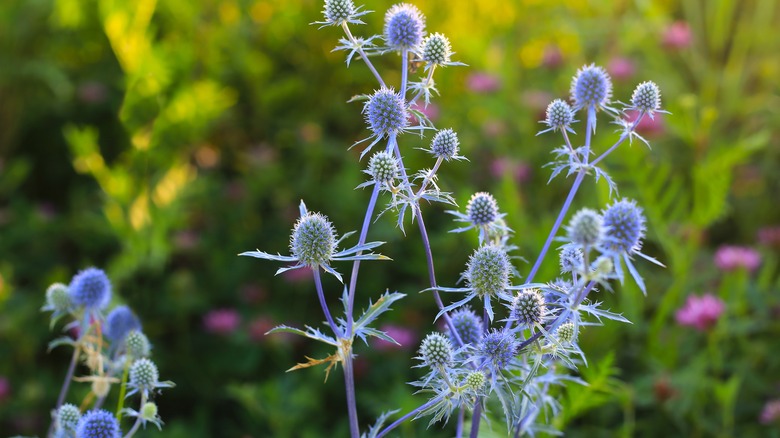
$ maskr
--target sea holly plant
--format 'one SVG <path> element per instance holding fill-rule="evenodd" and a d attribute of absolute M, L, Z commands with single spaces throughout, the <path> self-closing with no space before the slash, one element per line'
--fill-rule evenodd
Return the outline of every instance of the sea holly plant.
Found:
<path fill-rule="evenodd" d="M 404 3 L 394 5 L 385 13 L 382 35 L 354 36 L 350 25 L 359 25 L 369 11 L 349 0 L 325 0 L 321 28 L 339 27 L 344 33 L 334 51 L 345 51 L 348 68 L 358 60 L 373 73 L 379 88 L 349 100 L 361 102 L 369 137 L 349 147 L 364 145 L 359 159 L 372 152 L 364 171 L 370 178 L 357 188 L 372 188 L 356 246 L 339 251 L 337 247 L 348 234 L 337 240 L 334 227 L 324 214 L 309 212 L 301 201 L 301 216 L 292 229 L 289 257 L 256 250 L 239 255 L 289 263 L 276 273 L 292 269 L 310 269 L 328 328 L 278 326 L 267 333 L 294 333 L 332 346 L 333 354 L 294 365 L 290 371 L 325 364 L 327 374 L 340 363 L 343 369 L 351 437 L 382 438 L 406 421 L 428 418 L 429 424 L 454 421 L 456 437 L 477 437 L 483 420 L 499 420 L 511 436 L 557 433 L 550 425 L 562 408 L 550 389 L 570 383 L 585 384 L 575 373 L 587 360 L 577 341 L 582 330 L 611 321 L 629 323 L 623 316 L 604 308 L 597 294 L 627 280 L 626 270 L 644 294 L 648 290 L 635 264 L 636 256 L 662 266 L 656 259 L 640 253 L 647 226 L 641 209 L 633 199 L 616 198 L 606 207 L 583 208 L 571 215 L 569 211 L 587 175 L 606 182 L 617 197 L 617 185 L 599 164 L 626 140 L 642 139 L 634 129 L 643 118 L 662 111 L 659 87 L 651 81 L 640 83 L 627 105 L 613 100 L 611 79 L 604 69 L 593 64 L 582 67 L 572 79 L 569 101 L 557 99 L 550 103 L 539 135 L 562 135 L 563 147 L 552 148 L 551 177 L 574 177 L 571 189 L 529 273 L 522 273 L 512 264 L 523 256 L 512 243 L 513 232 L 491 193 L 476 192 L 461 211 L 450 194 L 439 189 L 438 172 L 461 161 L 459 138 L 454 128 L 438 129 L 414 106 L 427 105 L 438 93 L 433 76 L 438 67 L 465 65 L 454 60 L 449 38 L 440 33 L 427 33 L 425 17 L 417 7 Z M 396 212 L 398 229 L 406 235 L 407 212 L 418 229 L 426 257 L 428 278 L 419 291 L 431 295 L 440 310 L 431 321 L 443 320 L 443 332 L 433 331 L 424 338 L 414 359 L 423 375 L 411 384 L 421 398 L 420 406 L 400 416 L 391 406 L 373 425 L 358 425 L 353 370 L 355 339 L 374 337 L 395 343 L 390 335 L 373 326 L 405 294 L 390 291 L 368 298 L 368 306 L 361 316 L 355 317 L 355 302 L 359 268 L 363 260 L 389 260 L 373 251 L 384 243 L 367 241 L 370 225 L 386 212 Z M 451 232 L 477 234 L 478 241 L 460 278 L 439 286 L 434 270 L 435 264 L 423 210 L 437 203 L 448 205 L 457 225 Z M 340 293 L 344 315 L 336 318 L 329 310 L 319 271 L 344 279 L 330 264 L 337 261 L 352 261 L 352 270 Z M 401 145 L 411 132 L 430 135 L 430 147 L 421 149 L 434 162 L 430 168 L 411 171 L 405 167 Z M 617 142 L 602 152 L 594 150 L 592 141 L 600 118 L 610 118 L 619 126 Z M 384 55 L 400 57 L 400 84 L 387 84 L 371 60 Z M 542 262 L 549 257 L 554 242 L 558 242 L 559 277 L 535 281 Z M 425 64 L 418 82 L 409 78 L 411 62 Z M 574 130 L 578 117 L 585 121 L 580 138 Z M 630 122 L 625 110 L 639 114 Z M 386 202 L 385 210 L 375 213 L 380 202 Z M 440 291 L 453 299 L 443 302 Z M 385 149 L 371 152 L 380 143 Z"/>
<path fill-rule="evenodd" d="M 158 368 L 150 358 L 151 346 L 138 317 L 126 305 L 118 305 L 106 313 L 112 298 L 112 285 L 105 272 L 98 268 L 90 267 L 77 273 L 68 285 L 56 282 L 46 290 L 46 299 L 42 311 L 51 312 L 51 328 L 63 317 L 72 320 L 63 327 L 73 336 L 63 336 L 49 343 L 50 350 L 58 346 L 69 346 L 73 348 L 72 358 L 56 405 L 52 411 L 52 422 L 47 436 L 59 438 L 129 438 L 149 423 L 161 429 L 163 424 L 153 400 L 162 388 L 174 387 L 171 381 L 160 381 Z M 89 383 L 91 391 L 79 404 L 65 403 L 71 381 Z M 117 387 L 116 409 L 112 412 L 103 408 L 113 398 L 111 389 Z M 138 397 L 138 410 L 123 406 Z M 123 416 L 130 425 L 123 434 Z"/>

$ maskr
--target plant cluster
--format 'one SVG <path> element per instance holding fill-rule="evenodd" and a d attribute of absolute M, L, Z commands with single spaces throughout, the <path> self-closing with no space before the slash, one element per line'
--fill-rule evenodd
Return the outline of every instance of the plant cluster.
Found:
<path fill-rule="evenodd" d="M 584 208 L 574 214 L 558 236 L 576 193 L 587 175 L 606 180 L 613 195 L 618 187 L 599 164 L 620 145 L 635 138 L 647 143 L 635 130 L 640 121 L 661 111 L 660 91 L 652 81 L 639 84 L 627 105 L 612 100 L 612 80 L 603 68 L 589 64 L 578 71 L 571 83 L 571 103 L 556 98 L 547 109 L 544 132 L 560 132 L 565 145 L 553 150 L 552 175 L 576 176 L 569 194 L 530 272 L 523 278 L 513 264 L 518 248 L 511 244 L 513 230 L 508 228 L 495 198 L 487 192 L 474 193 L 464 211 L 449 210 L 457 222 L 466 223 L 452 232 L 478 232 L 478 242 L 460 278 L 461 287 L 440 287 L 435 275 L 433 254 L 422 210 L 423 205 L 436 202 L 457 207 L 453 197 L 438 186 L 438 175 L 443 162 L 461 158 L 457 133 L 452 128 L 437 129 L 419 108 L 438 94 L 433 75 L 441 67 L 465 64 L 452 61 L 453 52 L 448 38 L 440 33 L 427 34 L 425 18 L 417 7 L 405 3 L 392 6 L 386 13 L 383 35 L 353 37 L 350 24 L 363 24 L 360 18 L 367 13 L 350 0 L 326 0 L 321 25 L 341 28 L 345 34 L 336 50 L 347 52 L 347 66 L 357 57 L 371 70 L 380 87 L 372 93 L 359 95 L 352 100 L 363 102 L 363 113 L 370 136 L 353 146 L 369 141 L 359 157 L 369 154 L 374 146 L 384 143 L 384 149 L 372 154 L 365 172 L 372 178 L 358 187 L 373 187 L 356 246 L 338 252 L 338 243 L 353 233 L 347 233 L 337 240 L 334 227 L 323 214 L 309 212 L 301 201 L 299 218 L 292 231 L 289 256 L 250 250 L 239 255 L 292 263 L 276 272 L 309 268 L 314 278 L 317 295 L 331 333 L 307 326 L 304 330 L 281 325 L 268 333 L 293 333 L 331 345 L 335 352 L 323 359 L 310 359 L 290 370 L 326 364 L 328 372 L 339 363 L 343 366 L 352 437 L 360 435 L 356 409 L 353 370 L 354 340 L 375 337 L 395 343 L 389 335 L 371 325 L 405 294 L 391 292 L 380 295 L 359 318 L 353 313 L 360 261 L 388 259 L 371 251 L 383 243 L 366 241 L 380 195 L 387 193 L 387 207 L 376 216 L 390 211 L 397 215 L 397 226 L 405 235 L 406 212 L 418 226 L 426 256 L 430 285 L 422 292 L 431 292 L 440 310 L 435 319 L 443 319 L 446 333 L 432 332 L 423 340 L 416 358 L 425 374 L 411 385 L 428 400 L 387 426 L 385 422 L 397 411 L 386 412 L 362 436 L 381 438 L 406 420 L 429 417 L 431 424 L 457 416 L 457 436 L 462 436 L 469 416 L 472 438 L 479 433 L 480 423 L 497 404 L 508 431 L 516 435 L 551 432 L 550 419 L 560 414 L 560 403 L 548 394 L 551 387 L 569 382 L 585 383 L 571 373 L 587 360 L 578 345 L 578 334 L 586 327 L 601 324 L 604 319 L 628 322 L 623 316 L 603 308 L 597 297 L 599 289 L 611 290 L 611 283 L 631 276 L 645 294 L 645 285 L 634 264 L 637 257 L 661 264 L 641 252 L 646 227 L 642 209 L 631 199 L 617 199 L 600 211 Z M 343 280 L 331 263 L 338 261 L 353 261 L 352 272 L 341 293 L 344 315 L 336 318 L 330 310 L 320 276 L 321 270 Z M 411 172 L 405 167 L 400 140 L 411 134 L 432 134 L 430 147 L 425 150 L 433 161 L 431 168 Z M 597 155 L 591 147 L 599 113 L 613 117 L 621 135 L 614 145 Z M 374 56 L 400 54 L 401 82 L 397 89 L 388 85 L 372 63 Z M 560 241 L 560 277 L 544 282 L 534 282 L 538 270 L 555 240 Z M 585 116 L 584 139 L 578 144 L 571 140 L 577 113 Z M 416 81 L 409 78 L 413 63 L 423 63 L 423 75 Z M 445 304 L 439 292 L 455 295 L 453 303 Z M 625 111 L 634 111 L 639 115 L 630 120 Z"/>
<path fill-rule="evenodd" d="M 163 423 L 159 415 L 157 406 L 153 399 L 160 389 L 174 387 L 171 381 L 160 381 L 158 368 L 150 358 L 152 346 L 143 331 L 139 318 L 126 305 L 119 305 L 106 312 L 112 298 L 111 282 L 103 270 L 92 267 L 78 272 L 72 279 L 69 285 L 54 283 L 46 290 L 46 300 L 42 310 L 51 312 L 51 328 L 62 318 L 69 318 L 70 322 L 63 327 L 74 336 L 64 336 L 50 342 L 50 349 L 63 345 L 71 346 L 74 350 L 68 370 L 55 407 L 52 411 L 52 421 L 48 436 L 59 438 L 130 438 L 142 427 L 150 423 L 161 429 Z M 71 381 L 91 383 L 91 390 L 79 406 L 65 402 Z M 113 413 L 103 408 L 113 385 L 120 385 L 116 409 Z M 126 399 L 139 394 L 138 410 L 123 407 Z M 121 423 L 124 416 L 133 421 L 127 433 L 123 435 Z M 88 371 L 87 375 L 75 376 L 78 364 L 85 366 Z"/>

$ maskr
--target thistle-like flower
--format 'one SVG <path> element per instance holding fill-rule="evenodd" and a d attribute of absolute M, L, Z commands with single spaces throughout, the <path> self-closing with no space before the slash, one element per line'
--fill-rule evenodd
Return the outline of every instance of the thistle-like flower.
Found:
<path fill-rule="evenodd" d="M 454 53 L 452 51 L 449 39 L 444 35 L 440 33 L 432 33 L 422 41 L 422 47 L 419 54 L 421 59 L 427 63 L 426 70 L 433 66 L 464 65 L 463 63 L 451 61 L 451 57 Z"/>
<path fill-rule="evenodd" d="M 513 299 L 511 307 L 511 318 L 515 320 L 518 328 L 526 328 L 533 327 L 541 323 L 547 312 L 544 297 L 538 289 L 526 289 L 519 292 Z"/>
<path fill-rule="evenodd" d="M 574 112 L 569 104 L 560 99 L 556 99 L 549 104 L 546 111 L 546 116 L 545 120 L 540 122 L 546 124 L 548 128 L 537 133 L 537 135 L 551 131 L 565 130 L 569 132 L 574 133 L 570 126 L 575 121 L 574 116 Z"/>
<path fill-rule="evenodd" d="M 575 213 L 566 229 L 568 235 L 568 239 L 574 244 L 586 249 L 598 245 L 602 240 L 605 232 L 602 217 L 595 210 L 584 208 Z"/>
<path fill-rule="evenodd" d="M 73 433 L 78 426 L 81 415 L 79 408 L 75 404 L 65 403 L 57 411 L 56 422 L 57 428 Z"/>
<path fill-rule="evenodd" d="M 73 310 L 73 303 L 67 286 L 61 283 L 54 283 L 47 288 L 45 305 L 41 309 L 41 311 L 51 311 L 51 326 L 53 327 L 57 320 L 66 314 Z"/>
<path fill-rule="evenodd" d="M 428 366 L 432 369 L 438 369 L 442 367 L 446 368 L 451 365 L 453 358 L 453 352 L 451 342 L 445 337 L 438 333 L 431 333 L 422 341 L 419 352 L 419 358 Z"/>
<path fill-rule="evenodd" d="M 483 331 L 481 318 L 477 316 L 475 312 L 468 308 L 464 308 L 457 311 L 450 315 L 452 323 L 458 336 L 464 345 L 475 345 L 479 343 L 482 337 Z M 453 333 L 450 333 L 448 328 L 448 335 L 453 344 L 457 344 L 457 341 Z"/>
<path fill-rule="evenodd" d="M 118 422 L 112 414 L 105 410 L 92 410 L 85 413 L 79 420 L 76 430 L 76 438 L 119 438 L 121 434 Z"/>
<path fill-rule="evenodd" d="M 111 283 L 103 270 L 91 267 L 81 271 L 74 276 L 68 288 L 72 302 L 78 306 L 82 306 L 89 311 L 96 311 L 105 308 L 108 304 L 111 298 Z"/>
<path fill-rule="evenodd" d="M 653 81 L 647 81 L 639 84 L 634 91 L 631 98 L 631 105 L 626 108 L 627 109 L 634 110 L 648 114 L 652 120 L 655 112 L 669 113 L 667 111 L 661 110 L 661 93 L 659 88 Z"/>
<path fill-rule="evenodd" d="M 110 312 L 106 319 L 104 334 L 110 340 L 117 342 L 122 342 L 130 331 L 141 331 L 141 325 L 140 321 L 127 306 L 122 306 L 118 306 Z"/>
<path fill-rule="evenodd" d="M 340 242 L 355 232 L 344 233 L 337 241 L 335 230 L 327 217 L 318 213 L 310 213 L 302 200 L 299 207 L 300 217 L 293 228 L 290 241 L 291 256 L 274 255 L 257 250 L 240 253 L 239 256 L 248 256 L 262 259 L 286 262 L 297 262 L 293 265 L 278 269 L 276 275 L 290 270 L 308 267 L 314 269 L 321 268 L 343 282 L 341 275 L 330 266 L 330 262 L 335 261 L 374 260 L 390 260 L 385 256 L 373 253 L 365 254 L 359 253 L 378 247 L 385 242 L 370 242 L 340 251 L 336 251 Z"/>
<path fill-rule="evenodd" d="M 572 343 L 576 341 L 575 325 L 571 322 L 567 322 L 560 325 L 557 329 L 555 335 L 559 343 L 565 346 Z"/>
<path fill-rule="evenodd" d="M 158 388 L 169 388 L 175 385 L 169 381 L 159 382 L 159 372 L 156 365 L 150 360 L 146 358 L 142 358 L 134 361 L 129 370 L 129 380 L 128 387 L 132 390 L 128 392 L 127 396 L 140 392 L 147 398 Z"/>
<path fill-rule="evenodd" d="M 353 147 L 369 139 L 374 139 L 361 153 L 361 159 L 375 145 L 384 138 L 397 135 L 405 131 L 409 126 L 410 119 L 408 105 L 404 98 L 392 88 L 387 88 L 383 87 L 376 91 L 366 99 L 362 112 L 369 128 L 372 132 L 372 135 L 365 139 L 355 143 Z"/>
<path fill-rule="evenodd" d="M 440 158 L 447 161 L 453 160 L 461 160 L 466 158 L 458 155 L 460 145 L 457 133 L 451 128 L 441 129 L 434 135 L 430 145 L 430 149 L 425 149 L 425 151 L 431 153 L 434 157 L 438 159 Z"/>
<path fill-rule="evenodd" d="M 574 245 L 564 245 L 561 250 L 560 255 L 560 269 L 562 273 L 580 272 L 584 266 L 584 257 L 582 249 L 578 246 Z"/>
<path fill-rule="evenodd" d="M 505 222 L 502 220 L 505 214 L 500 213 L 495 199 L 490 193 L 484 192 L 478 192 L 471 197 L 467 205 L 465 214 L 452 210 L 445 211 L 455 216 L 455 221 L 469 223 L 470 225 L 452 230 L 449 232 L 461 233 L 476 228 L 479 230 L 480 245 L 489 240 L 490 235 L 494 235 L 498 233 L 511 233 L 512 230 L 506 227 Z"/>
<path fill-rule="evenodd" d="M 478 348 L 478 356 L 482 366 L 486 366 L 490 369 L 492 378 L 494 382 L 497 374 L 508 367 L 516 355 L 518 346 L 515 335 L 509 332 L 501 330 L 493 330 L 485 335 Z"/>
<path fill-rule="evenodd" d="M 366 24 L 358 18 L 372 11 L 359 11 L 363 6 L 355 7 L 353 0 L 324 0 L 324 8 L 322 12 L 326 21 L 312 23 L 324 25 L 321 27 L 330 26 L 342 26 L 349 23 L 354 24 Z"/>
<path fill-rule="evenodd" d="M 571 82 L 571 96 L 574 103 L 574 110 L 585 108 L 598 110 L 603 109 L 614 112 L 615 110 L 609 107 L 611 96 L 612 98 L 612 85 L 611 80 L 607 72 L 601 67 L 591 65 L 581 67 Z"/>
<path fill-rule="evenodd" d="M 389 48 L 395 50 L 412 49 L 420 45 L 422 42 L 425 30 L 425 19 L 423 15 L 416 6 L 405 3 L 393 5 L 385 14 L 384 39 Z"/>
<path fill-rule="evenodd" d="M 622 283 L 624 278 L 622 267 L 624 261 L 630 273 L 644 294 L 646 294 L 644 282 L 636 270 L 631 259 L 632 255 L 637 255 L 651 262 L 663 267 L 661 263 L 654 259 L 641 253 L 642 241 L 646 230 L 645 219 L 641 208 L 637 206 L 635 201 L 624 199 L 614 203 L 603 212 L 603 222 L 605 230 L 605 237 L 599 249 L 604 255 L 612 259 L 616 276 Z"/>
<path fill-rule="evenodd" d="M 398 177 L 399 171 L 399 167 L 398 162 L 394 155 L 385 151 L 381 151 L 374 154 L 369 161 L 368 168 L 366 171 L 372 178 L 374 182 L 391 182 Z"/>
<path fill-rule="evenodd" d="M 486 382 L 486 378 L 485 374 L 481 371 L 472 371 L 466 376 L 465 381 L 466 386 L 473 391 L 477 392 L 481 392 L 484 387 Z"/>
<path fill-rule="evenodd" d="M 135 330 L 128 332 L 125 338 L 125 350 L 128 356 L 134 359 L 138 359 L 150 356 L 151 347 L 148 339 L 142 332 Z"/>

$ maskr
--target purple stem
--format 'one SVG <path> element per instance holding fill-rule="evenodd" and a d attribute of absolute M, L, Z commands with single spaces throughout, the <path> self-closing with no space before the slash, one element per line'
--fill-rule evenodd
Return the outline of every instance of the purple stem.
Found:
<path fill-rule="evenodd" d="M 478 438 L 480 419 L 481 421 L 481 415 L 482 405 L 479 398 L 475 404 L 472 416 L 472 422 L 470 434 L 470 438 Z"/>
<path fill-rule="evenodd" d="M 456 438 L 460 438 L 462 437 L 465 415 L 465 405 L 461 404 L 459 411 L 458 420 L 456 431 Z"/>
<path fill-rule="evenodd" d="M 347 320 L 347 338 L 351 338 L 353 333 L 353 326 L 354 318 L 353 313 L 357 279 L 360 265 L 360 260 L 355 260 L 353 264 L 348 291 Z M 360 234 L 359 238 L 358 245 L 363 245 L 366 241 L 368 229 L 371 221 L 378 196 L 380 186 L 377 182 L 374 186 L 371 197 L 369 201 Z M 358 252 L 358 256 L 363 252 Z"/>
<path fill-rule="evenodd" d="M 342 338 L 343 335 L 334 321 L 332 317 L 326 302 L 324 296 L 319 270 L 319 265 L 311 268 L 314 278 L 318 296 L 323 312 L 336 338 Z"/>
<path fill-rule="evenodd" d="M 362 48 L 357 49 L 357 50 L 361 57 L 382 87 L 386 87 L 385 83 L 372 63 Z M 346 22 L 343 24 L 343 28 L 350 41 L 354 43 L 355 39 L 351 33 L 348 26 Z"/>
<path fill-rule="evenodd" d="M 351 438 L 358 438 L 360 434 L 357 416 L 355 389 L 354 379 L 353 364 L 351 354 L 351 345 L 348 351 L 343 358 L 343 364 L 345 380 L 345 386 L 347 401 Z"/>
<path fill-rule="evenodd" d="M 445 395 L 441 395 L 434 398 L 400 418 L 388 426 L 377 435 L 376 438 L 380 438 L 382 437 L 411 417 L 415 416 L 416 414 L 429 408 L 438 402 L 445 397 Z"/>

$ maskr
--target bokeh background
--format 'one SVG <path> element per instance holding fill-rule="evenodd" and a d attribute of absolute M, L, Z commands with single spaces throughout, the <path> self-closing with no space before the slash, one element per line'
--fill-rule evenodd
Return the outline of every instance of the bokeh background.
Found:
<path fill-rule="evenodd" d="M 334 372 L 325 384 L 322 369 L 283 372 L 304 357 L 328 354 L 318 345 L 290 337 L 262 335 L 277 323 L 301 326 L 322 319 L 310 278 L 297 271 L 273 277 L 277 265 L 235 256 L 244 250 L 286 251 L 299 200 L 328 215 L 341 233 L 359 228 L 370 192 L 353 189 L 364 179 L 353 143 L 367 136 L 358 103 L 346 103 L 351 96 L 375 89 L 374 79 L 359 60 L 347 70 L 342 53 L 331 53 L 340 35 L 338 28 L 316 29 L 323 5 L 317 0 L 7 0 L 0 3 L 0 435 L 43 435 L 71 354 L 64 347 L 47 353 L 47 343 L 58 335 L 41 311 L 46 287 L 92 265 L 108 270 L 118 302 L 128 303 L 142 319 L 163 377 L 178 384 L 158 399 L 165 430 L 147 430 L 138 436 L 197 437 L 314 437 L 347 435 L 342 375 Z M 581 343 L 591 362 L 581 372 L 589 387 L 573 386 L 557 391 L 565 413 L 552 422 L 572 436 L 777 436 L 780 413 L 780 207 L 780 4 L 774 0 L 591 1 L 417 0 L 431 30 L 446 33 L 464 66 L 437 71 L 438 98 L 428 110 L 436 126 L 456 128 L 469 161 L 445 165 L 439 182 L 463 205 L 474 191 L 491 190 L 508 219 L 520 255 L 533 262 L 572 182 L 559 178 L 548 185 L 550 150 L 561 142 L 554 134 L 535 137 L 545 106 L 554 98 L 566 98 L 571 77 L 582 64 L 596 62 L 612 73 L 616 99 L 627 101 L 636 83 L 651 79 L 661 87 L 666 114 L 639 127 L 653 149 L 638 143 L 620 148 L 605 164 L 624 195 L 644 206 L 649 230 L 644 252 L 665 262 L 667 269 L 639 264 L 649 290 L 646 299 L 631 282 L 599 297 L 634 322 L 630 325 L 615 323 L 583 332 Z M 384 320 L 385 327 L 406 341 L 401 349 L 375 343 L 357 346 L 358 405 L 363 426 L 389 408 L 411 409 L 423 402 L 406 383 L 421 374 L 411 367 L 417 343 L 430 329 L 436 312 L 430 296 L 416 293 L 427 286 L 424 256 L 415 226 L 403 237 L 388 214 L 374 225 L 368 238 L 388 242 L 381 251 L 395 262 L 363 263 L 357 303 L 362 306 L 388 288 L 408 294 Z M 455 226 L 439 205 L 426 209 L 440 284 L 454 284 L 476 242 L 476 236 L 446 233 Z M 677 314 L 690 298 L 710 294 L 724 305 L 705 323 L 693 327 Z M 609 201 L 607 185 L 590 181 L 582 189 L 575 205 L 602 209 Z M 366 26 L 352 27 L 357 36 L 379 33 L 389 1 L 369 0 Z M 428 140 L 409 135 L 401 140 L 409 168 L 432 165 L 419 148 Z M 401 436 L 451 436 L 453 429 L 419 423 L 401 427 Z M 400 58 L 392 53 L 375 61 L 389 84 L 400 82 Z M 594 147 L 605 148 L 617 138 L 603 118 Z M 553 280 L 558 264 L 551 256 L 537 278 Z M 341 287 L 329 278 L 324 285 L 335 308 Z M 75 383 L 70 399 L 81 400 L 89 385 Z M 521 274 L 531 266 L 518 262 Z"/>

